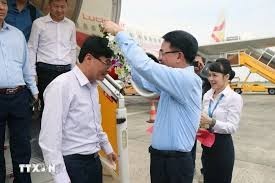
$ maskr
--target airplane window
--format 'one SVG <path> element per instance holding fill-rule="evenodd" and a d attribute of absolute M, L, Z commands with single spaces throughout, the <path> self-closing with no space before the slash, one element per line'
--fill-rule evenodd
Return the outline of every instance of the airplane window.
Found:
<path fill-rule="evenodd" d="M 94 25 L 91 26 L 92 31 L 96 31 L 96 26 Z"/>
<path fill-rule="evenodd" d="M 86 23 L 83 24 L 85 30 L 88 30 L 88 27 Z"/>

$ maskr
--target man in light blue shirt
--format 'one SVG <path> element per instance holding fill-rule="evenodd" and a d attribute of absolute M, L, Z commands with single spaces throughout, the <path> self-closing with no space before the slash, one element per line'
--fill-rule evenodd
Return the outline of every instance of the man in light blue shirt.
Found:
<path fill-rule="evenodd" d="M 9 0 L 8 3 L 8 13 L 6 18 L 5 19 L 6 23 L 7 23 L 14 26 L 23 32 L 27 42 L 29 39 L 30 35 L 33 21 L 41 16 L 41 14 L 33 5 L 29 3 L 29 0 Z"/>
<path fill-rule="evenodd" d="M 132 69 L 132 75 L 134 80 L 141 87 L 160 94 L 160 98 L 152 138 L 152 145 L 149 149 L 151 156 L 151 161 L 150 170 L 152 183 L 192 183 L 194 171 L 194 166 L 192 161 L 192 157 L 190 152 L 194 144 L 197 130 L 199 126 L 199 122 L 201 111 L 201 106 L 202 84 L 201 80 L 194 71 L 194 67 L 190 65 L 196 55 L 198 48 L 197 40 L 190 34 L 184 31 L 172 31 L 163 36 L 164 41 L 159 52 L 159 60 L 161 64 L 156 63 L 147 56 L 143 50 L 127 33 L 123 32 L 123 29 L 111 21 L 106 21 L 103 26 L 104 31 L 108 32 L 116 36 L 115 38 L 122 52 Z"/>
<path fill-rule="evenodd" d="M 16 28 L 4 22 L 4 19 L 7 13 L 8 6 L 6 0 L 0 0 L 0 79 L 0 152 L 0 183 L 5 182 L 5 177 L 6 173 L 4 155 L 5 128 L 7 123 L 9 128 L 10 136 L 9 140 L 13 166 L 14 182 L 21 183 L 31 183 L 30 173 L 21 173 L 19 169 L 19 164 L 28 164 L 31 157 L 30 134 L 31 114 L 32 116 L 30 102 L 33 97 L 37 100 L 38 96 L 38 92 L 31 68 L 31 66 L 28 58 L 27 49 L 25 38 L 22 32 Z"/>

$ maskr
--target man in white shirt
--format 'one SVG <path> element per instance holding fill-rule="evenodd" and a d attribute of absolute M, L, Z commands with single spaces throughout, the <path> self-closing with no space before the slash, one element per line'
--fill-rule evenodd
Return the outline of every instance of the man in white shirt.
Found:
<path fill-rule="evenodd" d="M 36 19 L 33 23 L 32 29 L 30 37 L 28 44 L 31 64 L 32 64 L 33 71 L 38 78 L 39 99 L 41 100 L 41 104 L 42 110 L 44 105 L 43 98 L 43 93 L 48 84 L 56 77 L 61 74 L 69 71 L 74 64 L 76 60 L 76 34 L 75 25 L 72 21 L 65 17 L 65 13 L 67 9 L 67 0 L 49 0 L 49 14 L 43 17 Z"/>
<path fill-rule="evenodd" d="M 112 64 L 111 59 L 113 52 L 108 46 L 108 39 L 95 36 L 88 38 L 84 43 L 79 55 L 79 64 L 73 68 L 70 72 L 60 75 L 49 84 L 44 93 L 45 106 L 42 117 L 42 125 L 39 140 L 39 144 L 42 150 L 46 164 L 55 166 L 55 172 L 53 176 L 56 183 L 102 183 L 102 166 L 98 154 L 99 149 L 103 149 L 107 155 L 112 164 L 116 161 L 117 157 L 112 148 L 107 136 L 102 130 L 99 100 L 96 80 L 103 80 L 109 69 Z"/>

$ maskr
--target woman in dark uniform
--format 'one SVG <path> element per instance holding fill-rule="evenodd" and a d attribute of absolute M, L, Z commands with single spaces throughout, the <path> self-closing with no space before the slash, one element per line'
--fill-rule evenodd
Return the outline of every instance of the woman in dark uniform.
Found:
<path fill-rule="evenodd" d="M 221 58 L 217 60 L 209 66 L 209 74 L 208 79 L 211 85 L 211 89 L 204 95 L 203 100 L 203 111 L 200 122 L 201 126 L 205 126 L 214 133 L 216 138 L 214 143 L 212 147 L 202 146 L 203 148 L 202 156 L 204 160 L 203 162 L 204 174 L 204 183 L 229 183 L 231 182 L 234 163 L 235 158 L 234 147 L 231 135 L 236 131 L 239 125 L 240 117 L 243 105 L 243 101 L 241 96 L 232 90 L 229 85 L 229 81 L 233 79 L 236 73 L 232 70 L 229 60 Z"/>

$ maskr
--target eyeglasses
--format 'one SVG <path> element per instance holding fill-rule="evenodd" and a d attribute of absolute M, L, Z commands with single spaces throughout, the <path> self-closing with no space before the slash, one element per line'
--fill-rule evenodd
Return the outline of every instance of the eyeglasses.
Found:
<path fill-rule="evenodd" d="M 178 53 L 182 51 L 178 51 L 176 50 L 174 51 L 170 51 L 164 52 L 160 50 L 159 52 L 159 56 L 163 57 L 164 56 L 167 54 L 174 53 Z"/>
<path fill-rule="evenodd" d="M 110 59 L 103 60 L 99 58 L 95 58 L 105 65 L 109 67 L 113 66 L 112 65 L 112 60 Z"/>

